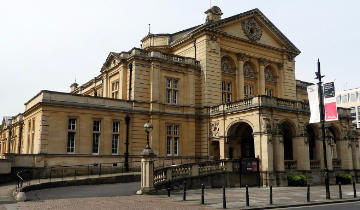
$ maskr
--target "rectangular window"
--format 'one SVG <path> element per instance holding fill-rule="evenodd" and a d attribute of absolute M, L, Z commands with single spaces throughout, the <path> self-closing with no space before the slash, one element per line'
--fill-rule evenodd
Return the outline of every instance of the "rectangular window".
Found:
<path fill-rule="evenodd" d="M 340 95 L 336 97 L 336 102 L 337 104 L 341 104 L 341 96 Z"/>
<path fill-rule="evenodd" d="M 167 129 L 166 146 L 166 151 L 167 155 L 178 155 L 179 153 L 179 140 L 180 136 L 179 125 L 173 124 L 169 124 L 171 125 L 167 125 Z"/>
<path fill-rule="evenodd" d="M 178 83 L 179 83 L 178 79 L 171 78 L 167 78 L 166 81 L 166 103 L 171 104 L 178 104 L 178 96 L 179 92 L 178 87 L 179 89 Z"/>
<path fill-rule="evenodd" d="M 254 87 L 253 86 L 249 86 L 249 95 L 253 95 L 254 93 Z"/>
<path fill-rule="evenodd" d="M 95 154 L 99 154 L 99 149 L 100 137 L 100 133 L 93 133 L 93 138 L 92 153 Z"/>
<path fill-rule="evenodd" d="M 93 123 L 93 131 L 98 132 L 100 132 L 100 120 L 94 120 Z"/>
<path fill-rule="evenodd" d="M 113 123 L 113 127 L 112 144 L 112 154 L 114 155 L 118 154 L 119 138 L 119 133 L 120 127 L 119 129 L 120 123 L 118 121 L 114 121 Z"/>
<path fill-rule="evenodd" d="M 246 85 L 244 85 L 244 94 L 247 95 L 248 95 L 248 86 Z"/>
<path fill-rule="evenodd" d="M 99 154 L 100 135 L 101 133 L 100 134 L 101 121 L 99 120 L 94 120 L 93 123 L 93 135 L 92 150 L 92 154 Z"/>
<path fill-rule="evenodd" d="M 228 103 L 232 101 L 232 86 L 231 82 L 226 81 L 222 81 L 222 103 Z"/>
<path fill-rule="evenodd" d="M 344 103 L 348 103 L 348 95 L 346 94 L 344 95 L 342 95 L 341 98 L 341 102 Z"/>
<path fill-rule="evenodd" d="M 117 100 L 119 93 L 119 82 L 117 81 L 115 82 L 113 82 L 112 85 L 112 98 L 116 98 Z"/>
<path fill-rule="evenodd" d="M 350 96 L 350 102 L 356 102 L 356 93 L 351 93 Z"/>
<path fill-rule="evenodd" d="M 360 106 L 357 107 L 358 115 L 358 119 L 360 122 Z"/>
<path fill-rule="evenodd" d="M 118 146 L 119 138 L 119 134 L 113 134 L 112 143 L 112 154 L 118 154 Z"/>
<path fill-rule="evenodd" d="M 67 153 L 74 153 L 75 151 L 75 133 L 73 132 L 68 132 L 67 147 Z"/>
<path fill-rule="evenodd" d="M 75 131 L 76 129 L 76 119 L 69 119 L 68 124 L 68 130 Z"/>

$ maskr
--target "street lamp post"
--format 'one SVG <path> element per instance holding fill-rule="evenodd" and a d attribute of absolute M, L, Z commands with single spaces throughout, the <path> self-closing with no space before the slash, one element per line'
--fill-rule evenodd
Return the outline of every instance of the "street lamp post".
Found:
<path fill-rule="evenodd" d="M 153 129 L 153 125 L 148 121 L 148 122 L 144 124 L 145 131 L 147 134 L 147 141 L 145 149 L 151 149 L 149 142 L 149 134 L 152 130 Z"/>
<path fill-rule="evenodd" d="M 320 66 L 320 62 L 318 58 L 318 70 L 319 71 L 315 72 L 316 76 L 316 78 L 314 78 L 319 80 L 318 84 L 318 88 L 320 101 L 319 105 L 320 111 L 320 117 L 322 132 L 323 151 L 324 167 L 325 182 L 326 190 L 326 199 L 330 199 L 329 181 L 329 177 L 327 161 L 326 145 L 325 132 L 325 119 L 324 100 L 323 95 L 322 78 L 324 77 L 321 73 Z"/>

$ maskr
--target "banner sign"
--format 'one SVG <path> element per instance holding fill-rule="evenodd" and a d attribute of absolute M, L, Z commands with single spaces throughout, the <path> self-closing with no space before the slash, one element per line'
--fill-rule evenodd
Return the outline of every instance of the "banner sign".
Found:
<path fill-rule="evenodd" d="M 308 123 L 319 123 L 320 121 L 320 115 L 319 100 L 319 96 L 318 85 L 315 84 L 307 87 L 308 96 L 310 109 L 310 122 Z"/>
<path fill-rule="evenodd" d="M 258 160 L 256 159 L 249 159 L 245 158 L 247 159 L 242 159 L 241 162 L 241 168 L 242 173 L 245 173 L 258 172 Z"/>
<path fill-rule="evenodd" d="M 329 82 L 331 83 L 325 83 L 324 86 L 324 97 L 325 115 L 325 121 L 331 121 L 338 120 L 337 106 L 336 103 L 335 91 L 334 82 Z"/>

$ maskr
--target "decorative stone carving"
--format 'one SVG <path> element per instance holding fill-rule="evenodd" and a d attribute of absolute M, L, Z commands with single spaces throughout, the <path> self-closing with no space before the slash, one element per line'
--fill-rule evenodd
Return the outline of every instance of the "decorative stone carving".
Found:
<path fill-rule="evenodd" d="M 240 62 L 240 60 L 244 61 L 246 57 L 247 56 L 243 53 L 237 53 L 237 58 Z"/>
<path fill-rule="evenodd" d="M 265 81 L 270 82 L 276 82 L 276 76 L 275 78 L 274 73 L 270 66 L 267 66 L 264 71 L 265 77 Z"/>
<path fill-rule="evenodd" d="M 269 62 L 264 58 L 259 58 L 258 61 L 260 65 L 265 65 Z"/>
<path fill-rule="evenodd" d="M 278 69 L 281 70 L 283 69 L 284 65 L 283 63 L 277 63 Z"/>
<path fill-rule="evenodd" d="M 219 121 L 215 121 L 217 122 L 212 122 L 210 123 L 209 134 L 210 137 L 218 137 L 219 135 L 220 128 L 219 125 Z"/>
<path fill-rule="evenodd" d="M 257 22 L 254 17 L 253 17 L 246 20 L 242 23 L 242 27 L 244 32 L 248 38 L 252 41 L 256 41 L 260 40 L 260 39 L 262 35 L 262 30 L 260 26 Z"/>
<path fill-rule="evenodd" d="M 255 70 L 253 66 L 252 66 L 250 62 L 246 62 L 244 65 L 244 77 L 249 78 L 256 78 L 255 75 Z"/>
<path fill-rule="evenodd" d="M 221 60 L 221 64 L 222 72 L 225 73 L 231 74 L 235 74 L 236 69 L 234 68 L 236 68 L 234 63 L 232 59 L 231 58 L 227 56 L 223 56 Z"/>

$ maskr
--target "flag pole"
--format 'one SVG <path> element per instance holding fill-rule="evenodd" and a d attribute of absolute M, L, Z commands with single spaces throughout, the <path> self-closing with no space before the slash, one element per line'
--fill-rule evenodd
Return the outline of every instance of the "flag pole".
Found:
<path fill-rule="evenodd" d="M 320 66 L 320 62 L 318 58 L 317 68 L 318 66 L 318 70 L 319 71 L 315 72 L 316 76 L 316 78 L 314 78 L 319 80 L 318 85 L 319 96 L 320 104 L 319 102 L 321 124 L 322 132 L 323 153 L 324 165 L 325 184 L 326 190 L 326 199 L 330 199 L 329 181 L 329 177 L 327 161 L 326 144 L 325 123 L 325 119 L 324 100 L 322 84 L 322 77 L 324 77 L 321 73 Z"/>

